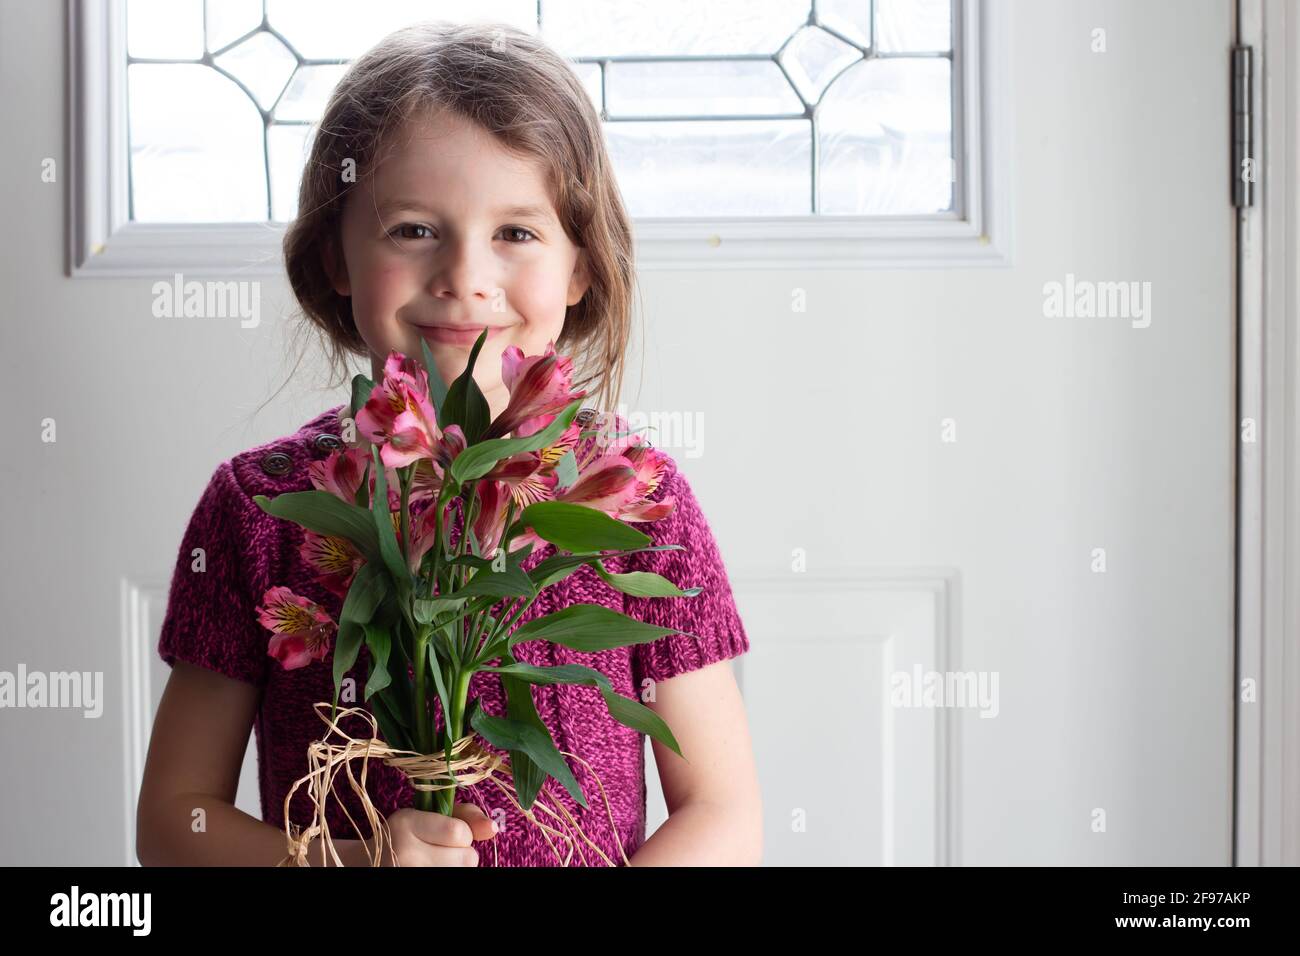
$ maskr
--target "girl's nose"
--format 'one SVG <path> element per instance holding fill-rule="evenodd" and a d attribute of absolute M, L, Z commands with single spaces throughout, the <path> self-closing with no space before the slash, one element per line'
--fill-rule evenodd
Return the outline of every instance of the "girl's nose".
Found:
<path fill-rule="evenodd" d="M 450 298 L 462 301 L 491 298 L 496 284 L 495 274 L 490 261 L 490 250 L 478 248 L 472 243 L 461 240 L 444 243 L 438 252 L 428 291 L 436 298 Z"/>

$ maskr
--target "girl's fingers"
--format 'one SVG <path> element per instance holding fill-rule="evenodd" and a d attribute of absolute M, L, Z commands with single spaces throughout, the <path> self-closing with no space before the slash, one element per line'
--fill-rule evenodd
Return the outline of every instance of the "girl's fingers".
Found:
<path fill-rule="evenodd" d="M 473 832 L 473 840 L 479 840 L 491 839 L 496 832 L 492 819 L 477 805 L 468 803 L 459 803 L 454 806 L 453 815 L 469 824 Z"/>

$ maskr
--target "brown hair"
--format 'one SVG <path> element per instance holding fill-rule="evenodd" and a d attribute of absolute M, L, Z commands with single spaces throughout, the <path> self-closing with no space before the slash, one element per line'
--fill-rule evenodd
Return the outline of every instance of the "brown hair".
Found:
<path fill-rule="evenodd" d="M 590 285 L 580 302 L 568 307 L 556 350 L 575 359 L 575 388 L 586 388 L 600 410 L 610 409 L 621 393 L 635 271 L 631 227 L 605 146 L 600 118 L 588 94 L 568 62 L 539 38 L 504 23 L 457 24 L 432 20 L 393 32 L 352 63 L 332 93 L 318 125 L 300 185 L 298 214 L 284 235 L 283 250 L 288 277 L 308 328 L 320 334 L 334 369 L 347 381 L 347 355 L 368 356 L 369 351 L 354 322 L 351 298 L 335 292 L 323 263 L 327 247 L 342 253 L 338 239 L 343 203 L 354 182 L 344 180 L 346 159 L 359 183 L 371 177 L 390 137 L 417 109 L 435 113 L 447 109 L 476 123 L 517 155 L 535 158 L 548 170 L 557 215 L 571 241 L 585 249 Z"/>

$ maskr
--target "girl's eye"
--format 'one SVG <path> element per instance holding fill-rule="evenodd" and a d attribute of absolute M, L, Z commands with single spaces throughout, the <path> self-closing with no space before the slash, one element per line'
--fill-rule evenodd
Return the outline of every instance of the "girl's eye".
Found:
<path fill-rule="evenodd" d="M 421 229 L 429 231 L 429 227 L 422 224 L 414 223 L 403 223 L 393 231 L 390 235 L 396 234 L 400 238 L 409 239 L 426 238 L 422 236 L 413 236 L 405 234 L 403 230 L 410 229 Z"/>
<path fill-rule="evenodd" d="M 431 237 L 432 230 L 427 225 L 416 223 L 403 223 L 390 232 L 390 236 L 395 236 L 399 238 L 413 240 Z M 504 227 L 502 232 L 508 235 L 521 235 L 525 238 L 519 238 L 508 240 L 513 244 L 525 244 L 538 238 L 533 232 L 523 227 Z M 405 230 L 424 230 L 427 235 L 411 235 Z"/>

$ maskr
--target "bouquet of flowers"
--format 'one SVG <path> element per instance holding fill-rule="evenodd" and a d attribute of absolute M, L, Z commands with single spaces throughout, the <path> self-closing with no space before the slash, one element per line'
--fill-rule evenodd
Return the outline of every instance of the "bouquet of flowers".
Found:
<path fill-rule="evenodd" d="M 281 586 L 268 589 L 256 613 L 273 635 L 268 651 L 286 668 L 304 667 L 333 653 L 334 700 L 315 704 L 329 730 L 309 752 L 311 770 L 287 795 L 284 813 L 290 860 L 306 866 L 306 846 L 318 835 L 339 866 L 324 811 L 336 771 L 344 766 L 376 835 L 372 866 L 380 862 L 387 830 L 349 761 L 379 757 L 406 773 L 415 791 L 415 808 L 452 814 L 457 788 L 491 780 L 539 827 L 531 809 L 547 777 L 554 778 L 584 808 L 586 798 L 534 706 L 529 684 L 573 683 L 598 687 L 612 718 L 682 753 L 670 729 L 652 710 L 615 692 L 606 674 L 582 665 L 538 667 L 517 661 L 512 652 L 521 641 L 544 640 L 586 653 L 651 641 L 676 631 L 647 624 L 597 604 L 577 604 L 515 626 L 541 592 L 585 565 L 613 588 L 636 597 L 691 597 L 698 593 L 649 572 L 611 573 L 604 560 L 645 551 L 680 549 L 680 544 L 657 545 L 633 525 L 666 517 L 676 507 L 672 497 L 652 502 L 666 459 L 639 439 L 582 430 L 575 420 L 585 393 L 571 389 L 572 361 L 553 350 L 529 358 L 513 345 L 503 355 L 503 378 L 511 398 L 495 421 L 472 373 L 486 330 L 473 347 L 464 372 L 447 388 L 424 344 L 421 364 L 395 351 L 389 354 L 381 383 L 357 374 L 352 384 L 353 441 L 310 469 L 315 490 L 254 497 L 261 509 L 306 528 L 303 550 L 323 585 L 344 599 L 337 623 L 318 604 Z M 491 716 L 467 696 L 473 673 L 496 673 L 504 686 L 507 715 Z M 340 687 L 364 643 L 371 663 L 362 708 L 338 709 Z M 289 822 L 289 798 L 305 782 L 315 806 L 313 825 L 301 832 Z M 354 713 L 370 721 L 372 739 L 354 740 L 335 721 Z M 551 544 L 557 552 L 526 571 L 521 565 L 534 549 Z M 597 433 L 600 452 L 575 459 L 579 439 Z M 444 727 L 435 724 L 433 700 L 440 702 Z M 509 760 L 480 746 L 480 739 L 509 754 Z"/>

